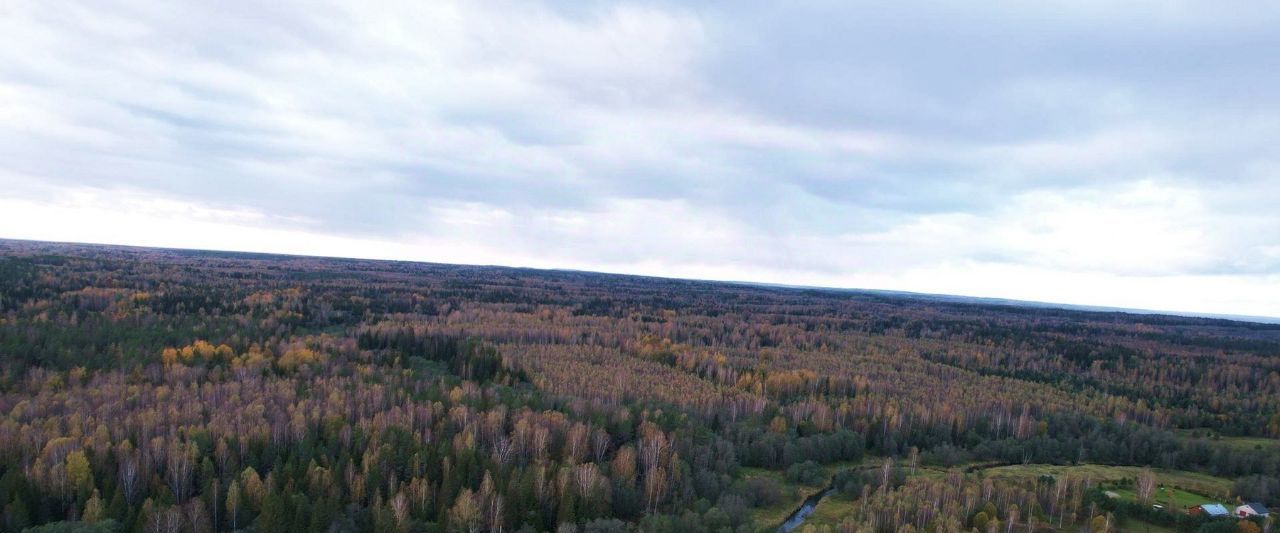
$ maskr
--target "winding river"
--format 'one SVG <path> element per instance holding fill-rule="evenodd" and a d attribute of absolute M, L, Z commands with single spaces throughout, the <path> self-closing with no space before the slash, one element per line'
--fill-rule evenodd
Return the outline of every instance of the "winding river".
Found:
<path fill-rule="evenodd" d="M 818 503 L 825 497 L 835 491 L 835 486 L 828 486 L 828 487 L 810 496 L 803 501 L 799 508 L 792 512 L 778 529 L 778 533 L 788 533 L 799 527 L 809 515 L 813 513 Z"/>

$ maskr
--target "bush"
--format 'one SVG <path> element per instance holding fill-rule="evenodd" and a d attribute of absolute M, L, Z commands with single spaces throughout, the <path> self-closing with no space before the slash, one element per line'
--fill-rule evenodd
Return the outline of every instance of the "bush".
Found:
<path fill-rule="evenodd" d="M 986 526 L 990 519 L 986 512 L 979 511 L 973 518 L 971 523 L 973 527 L 980 531 L 985 531 Z"/>
<path fill-rule="evenodd" d="M 628 525 L 623 521 L 616 519 L 607 519 L 601 518 L 586 523 L 583 528 L 584 533 L 623 533 L 628 531 Z"/>
<path fill-rule="evenodd" d="M 963 449 L 945 443 L 944 445 L 936 447 L 921 454 L 920 459 L 921 463 L 928 466 L 952 467 L 972 461 L 972 454 Z"/>
<path fill-rule="evenodd" d="M 1237 525 L 1235 520 L 1227 519 L 1217 519 L 1206 522 L 1197 529 L 1197 533 L 1236 533 L 1237 529 Z"/>
<path fill-rule="evenodd" d="M 118 523 L 111 519 L 107 519 L 93 524 L 82 522 L 55 522 L 32 528 L 27 529 L 24 531 L 36 533 L 115 533 L 121 529 Z"/>
<path fill-rule="evenodd" d="M 785 479 L 789 482 L 810 485 L 815 485 L 820 484 L 826 481 L 825 470 L 817 463 L 813 461 L 806 461 L 804 462 L 795 464 L 787 468 L 785 472 Z"/>
<path fill-rule="evenodd" d="M 739 493 L 748 505 L 752 507 L 769 507 L 780 503 L 783 495 L 779 484 L 775 479 L 764 477 L 752 477 L 742 483 Z"/>

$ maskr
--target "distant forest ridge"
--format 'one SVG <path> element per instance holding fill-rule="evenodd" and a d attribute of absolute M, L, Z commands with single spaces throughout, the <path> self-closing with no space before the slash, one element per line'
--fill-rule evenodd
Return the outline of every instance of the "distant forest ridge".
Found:
<path fill-rule="evenodd" d="M 928 293 L 886 289 L 817 286 L 748 281 L 683 278 L 561 268 L 545 268 L 499 265 L 470 265 L 394 259 L 367 259 L 336 256 L 322 256 L 224 250 L 212 250 L 189 248 L 164 248 L 128 245 L 17 240 L 0 238 L 0 242 L 21 243 L 34 243 L 65 246 L 76 246 L 165 251 L 177 254 L 209 254 L 250 259 L 291 259 L 310 258 L 337 261 L 404 263 L 434 266 L 501 270 L 506 269 L 525 272 L 567 273 L 607 277 L 614 276 L 646 279 L 761 287 L 802 291 L 828 291 L 841 295 L 857 294 L 890 298 L 916 299 L 937 302 L 983 306 L 1004 306 L 1104 313 L 1121 313 L 1160 316 L 1201 318 L 1280 325 L 1280 317 L 1162 310 L 1048 302 L 980 296 Z"/>

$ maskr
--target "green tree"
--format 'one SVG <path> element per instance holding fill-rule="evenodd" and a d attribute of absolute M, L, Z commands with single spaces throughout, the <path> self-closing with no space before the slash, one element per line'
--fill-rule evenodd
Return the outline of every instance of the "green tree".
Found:
<path fill-rule="evenodd" d="M 92 524 L 96 523 L 104 519 L 106 514 L 106 510 L 97 490 L 92 491 L 92 496 L 86 501 L 82 517 L 82 521 Z"/>
<path fill-rule="evenodd" d="M 66 470 L 71 489 L 75 492 L 77 496 L 83 498 L 89 495 L 93 490 L 93 475 L 89 461 L 83 450 L 78 450 L 67 455 L 65 462 Z"/>
<path fill-rule="evenodd" d="M 255 531 L 262 533 L 288 533 L 291 529 L 291 518 L 287 499 L 274 490 L 270 490 L 263 500 L 260 513 L 254 523 Z"/>
<path fill-rule="evenodd" d="M 972 520 L 972 526 L 980 531 L 984 531 L 987 524 L 990 519 L 988 515 L 985 511 L 980 511 L 975 514 Z"/>
<path fill-rule="evenodd" d="M 4 507 L 5 514 L 11 527 L 16 531 L 22 530 L 29 526 L 31 522 L 29 510 L 23 498 L 18 497 Z"/>
<path fill-rule="evenodd" d="M 575 499 L 569 491 L 565 491 L 559 502 L 557 513 L 557 523 L 562 524 L 576 524 L 577 520 L 576 505 Z"/>

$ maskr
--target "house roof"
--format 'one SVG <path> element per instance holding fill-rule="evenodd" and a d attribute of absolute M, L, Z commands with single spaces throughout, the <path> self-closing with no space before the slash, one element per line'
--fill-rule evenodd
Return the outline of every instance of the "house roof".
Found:
<path fill-rule="evenodd" d="M 1218 516 L 1231 514 L 1224 505 L 1216 503 L 1207 503 L 1200 506 L 1204 512 L 1211 516 Z"/>
<path fill-rule="evenodd" d="M 1264 505 L 1260 503 L 1255 502 L 1251 502 L 1243 505 L 1240 507 L 1247 507 L 1251 509 L 1254 513 L 1259 514 L 1268 514 L 1268 508 Z"/>

